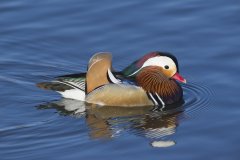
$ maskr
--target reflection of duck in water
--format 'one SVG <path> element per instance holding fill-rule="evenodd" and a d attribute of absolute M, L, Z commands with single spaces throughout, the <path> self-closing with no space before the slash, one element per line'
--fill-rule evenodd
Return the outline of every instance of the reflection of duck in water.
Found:
<path fill-rule="evenodd" d="M 82 116 L 86 117 L 86 122 L 89 128 L 89 136 L 94 139 L 103 138 L 113 138 L 119 134 L 123 131 L 127 131 L 131 133 L 146 137 L 151 140 L 161 140 L 161 146 L 163 142 L 161 138 L 174 134 L 175 130 L 179 123 L 178 118 L 181 114 L 182 107 L 178 105 L 178 109 L 175 105 L 176 110 L 167 111 L 163 112 L 153 112 L 151 107 L 132 107 L 128 108 L 124 107 L 94 106 L 86 106 L 84 102 L 67 99 L 63 99 L 57 102 L 50 103 L 47 105 L 41 105 L 41 108 L 55 108 L 65 115 L 72 115 L 77 117 Z"/>
<path fill-rule="evenodd" d="M 55 81 L 39 83 L 38 86 L 45 89 L 55 90 L 62 94 L 64 97 L 84 101 L 93 104 L 113 106 L 151 106 L 158 105 L 163 106 L 176 103 L 182 100 L 183 94 L 182 88 L 175 80 L 186 83 L 186 80 L 182 78 L 178 72 L 179 72 L 177 59 L 171 54 L 159 52 L 153 52 L 146 55 L 133 63 L 121 72 L 112 72 L 112 59 L 110 53 L 100 53 L 93 56 L 90 60 L 87 73 L 83 74 L 70 75 L 58 77 Z"/>
<path fill-rule="evenodd" d="M 91 107 L 87 110 L 87 114 L 86 118 L 88 125 L 91 129 L 91 137 L 94 138 L 114 137 L 115 134 L 119 134 L 122 130 L 126 130 L 133 131 L 133 133 L 138 133 L 139 135 L 143 135 L 147 138 L 152 139 L 158 139 L 175 133 L 175 130 L 178 124 L 178 117 L 180 113 L 180 110 L 175 113 L 170 115 L 166 112 L 164 113 L 151 111 L 151 108 L 147 107 L 135 108 L 135 107 L 128 109 L 121 107 L 112 107 L 105 106 L 101 107 Z"/>

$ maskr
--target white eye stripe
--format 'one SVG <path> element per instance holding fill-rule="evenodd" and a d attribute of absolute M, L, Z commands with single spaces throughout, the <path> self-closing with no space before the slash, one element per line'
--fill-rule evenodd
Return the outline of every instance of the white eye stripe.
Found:
<path fill-rule="evenodd" d="M 165 68 L 163 67 L 167 65 L 168 66 L 169 66 L 170 69 L 175 69 L 176 67 L 176 65 L 172 59 L 168 57 L 164 56 L 157 56 L 159 57 L 154 57 L 149 59 L 145 62 L 141 68 L 148 66 L 159 66 Z"/>
<path fill-rule="evenodd" d="M 167 65 L 169 68 L 169 70 L 173 70 L 171 71 L 176 72 L 177 70 L 176 64 L 174 62 L 171 58 L 164 56 L 159 56 L 151 58 L 150 58 L 146 61 L 145 62 L 142 66 L 142 67 L 138 69 L 138 70 L 128 76 L 131 76 L 135 74 L 141 70 L 143 68 L 149 66 L 158 66 L 163 68 Z"/>

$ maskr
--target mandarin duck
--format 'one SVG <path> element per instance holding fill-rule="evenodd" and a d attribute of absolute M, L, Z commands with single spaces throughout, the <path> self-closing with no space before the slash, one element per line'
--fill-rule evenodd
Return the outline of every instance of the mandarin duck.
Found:
<path fill-rule="evenodd" d="M 170 105 L 182 101 L 183 95 L 183 91 L 180 84 L 178 82 L 186 83 L 186 81 L 179 73 L 178 61 L 177 61 L 176 57 L 171 54 L 163 52 L 153 52 L 149 53 L 137 60 L 120 72 L 114 72 L 112 68 L 112 54 L 101 52 L 96 54 L 90 59 L 86 73 L 74 74 L 56 77 L 56 79 L 50 82 L 46 82 L 38 83 L 37 86 L 41 88 L 57 91 L 65 98 L 67 98 L 84 101 L 91 104 L 111 106 L 123 106 L 127 107 L 136 106 L 161 106 Z"/>

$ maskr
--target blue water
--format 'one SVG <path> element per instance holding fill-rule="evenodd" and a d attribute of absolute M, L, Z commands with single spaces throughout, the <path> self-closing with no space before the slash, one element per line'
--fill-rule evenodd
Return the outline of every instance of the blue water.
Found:
<path fill-rule="evenodd" d="M 221 0 L 208 1 L 204 0 L 166 1 L 149 1 L 145 0 L 131 1 L 123 0 L 119 1 L 49 0 L 34 1 L 30 0 L 0 0 L 0 7 L 0 107 L 0 160 L 21 159 L 32 159 L 36 160 L 49 159 L 53 160 L 98 159 L 121 159 L 130 160 L 134 159 L 199 160 L 205 159 L 232 160 L 239 159 L 240 154 L 239 139 L 240 128 L 237 126 L 240 121 L 239 81 L 240 77 L 238 71 L 240 67 L 240 26 L 240 1 L 231 0 L 227 1 Z M 38 82 L 51 80 L 53 77 L 65 74 L 84 72 L 89 59 L 95 52 L 106 51 L 112 52 L 114 69 L 120 70 L 149 51 L 157 50 L 170 52 L 178 57 L 181 73 L 190 82 L 183 86 L 185 102 L 182 112 L 177 112 L 173 114 L 166 114 L 159 112 L 153 112 L 146 108 L 130 109 L 104 107 L 100 108 L 89 108 L 80 102 L 62 99 L 57 93 L 39 89 L 34 85 Z M 172 146 L 164 147 L 157 147 L 153 144 L 171 142 Z"/>

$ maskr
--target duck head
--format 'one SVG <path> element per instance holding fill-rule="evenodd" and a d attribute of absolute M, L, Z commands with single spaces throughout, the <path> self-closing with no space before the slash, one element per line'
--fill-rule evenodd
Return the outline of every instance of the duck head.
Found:
<path fill-rule="evenodd" d="M 184 83 L 186 83 L 186 81 L 179 73 L 178 61 L 177 61 L 176 57 L 168 53 L 158 52 L 152 52 L 147 54 L 138 60 L 132 63 L 130 66 L 123 70 L 123 72 L 124 76 L 128 77 L 131 79 L 135 80 L 138 85 L 142 87 L 145 91 L 149 93 L 156 94 L 161 97 L 166 104 L 171 104 L 176 102 L 182 99 L 183 93 L 181 86 L 176 82 L 178 81 Z"/>
<path fill-rule="evenodd" d="M 154 67 L 159 67 L 159 68 L 164 75 L 169 78 L 171 78 L 183 83 L 186 83 L 186 81 L 179 73 L 179 69 L 178 62 L 176 57 L 169 53 L 163 52 L 150 52 L 141 58 L 137 60 L 130 65 L 126 68 L 123 71 L 124 76 L 131 78 L 135 78 L 137 74 L 140 71 L 144 68 L 150 66 Z"/>

